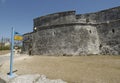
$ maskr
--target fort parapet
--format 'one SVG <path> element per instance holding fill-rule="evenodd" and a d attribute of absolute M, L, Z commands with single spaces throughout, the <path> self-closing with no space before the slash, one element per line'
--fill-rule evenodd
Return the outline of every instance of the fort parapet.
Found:
<path fill-rule="evenodd" d="M 35 55 L 86 55 L 93 54 L 118 55 L 120 54 L 120 7 L 116 7 L 114 8 L 113 8 L 101 11 L 94 13 L 80 14 L 76 14 L 76 12 L 74 11 L 69 11 L 51 14 L 44 16 L 39 17 L 34 19 L 33 22 L 34 20 L 33 32 L 24 34 L 23 48 L 23 52 L 25 53 L 29 53 L 31 51 L 32 54 Z"/>

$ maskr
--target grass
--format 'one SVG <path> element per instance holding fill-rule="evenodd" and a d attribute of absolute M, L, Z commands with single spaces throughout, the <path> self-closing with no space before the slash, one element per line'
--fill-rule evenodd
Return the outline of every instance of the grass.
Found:
<path fill-rule="evenodd" d="M 45 56 L 29 56 L 31 57 L 20 60 L 16 60 L 14 66 L 15 71 L 16 69 L 19 71 L 15 72 L 20 75 L 21 74 L 35 74 L 37 73 L 46 75 L 48 78 L 53 79 L 61 79 L 68 82 L 69 83 L 119 83 L 120 81 L 120 56 L 85 56 L 67 57 L 63 57 Z M 3 72 L 4 73 L 9 71 L 8 64 L 6 64 L 1 68 L 1 72 Z"/>

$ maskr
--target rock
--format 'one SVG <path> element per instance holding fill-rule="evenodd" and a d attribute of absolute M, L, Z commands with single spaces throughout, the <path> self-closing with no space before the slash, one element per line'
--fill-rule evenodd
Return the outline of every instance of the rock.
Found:
<path fill-rule="evenodd" d="M 68 83 L 66 82 L 65 82 L 60 79 L 55 80 L 51 80 L 45 77 L 47 76 L 43 75 L 39 75 L 39 74 L 32 75 L 28 74 L 30 75 L 24 75 L 18 76 L 10 80 L 8 83 Z"/>
<path fill-rule="evenodd" d="M 4 80 L 0 78 L 0 83 L 6 83 L 6 81 L 4 81 Z"/>
<path fill-rule="evenodd" d="M 6 74 L 1 74 L 0 72 L 0 83 L 7 83 L 9 80 L 10 79 L 8 75 Z"/>

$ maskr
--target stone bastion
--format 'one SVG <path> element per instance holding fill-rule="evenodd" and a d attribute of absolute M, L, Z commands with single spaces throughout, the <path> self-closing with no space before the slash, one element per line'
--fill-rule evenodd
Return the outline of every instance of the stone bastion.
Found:
<path fill-rule="evenodd" d="M 95 54 L 100 55 L 98 54 L 111 55 L 120 55 L 120 7 L 116 7 L 114 8 L 113 8 L 97 12 L 93 13 L 81 14 L 76 14 L 76 12 L 74 11 L 69 11 L 56 13 L 43 16 L 36 18 L 33 20 L 34 24 L 33 28 L 33 32 L 28 33 L 24 34 L 23 47 L 22 52 L 25 53 L 35 55 L 86 55 Z"/>

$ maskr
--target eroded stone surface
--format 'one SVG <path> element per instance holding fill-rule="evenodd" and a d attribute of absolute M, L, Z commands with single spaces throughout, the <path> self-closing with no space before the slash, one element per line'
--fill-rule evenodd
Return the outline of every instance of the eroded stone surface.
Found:
<path fill-rule="evenodd" d="M 55 80 L 51 80 L 47 78 L 45 77 L 47 76 L 36 74 L 34 75 L 24 75 L 18 76 L 10 80 L 8 83 L 68 83 L 66 82 L 65 82 L 60 79 Z"/>
<path fill-rule="evenodd" d="M 34 25 L 33 32 L 31 33 L 24 34 L 23 48 L 22 52 L 25 53 L 36 55 L 79 55 L 98 54 L 102 54 L 119 55 L 120 53 L 120 7 L 115 7 L 117 8 L 113 8 L 101 11 L 94 13 L 82 14 L 76 15 L 75 11 L 70 11 L 57 13 L 44 16 L 40 17 L 34 19 Z"/>

